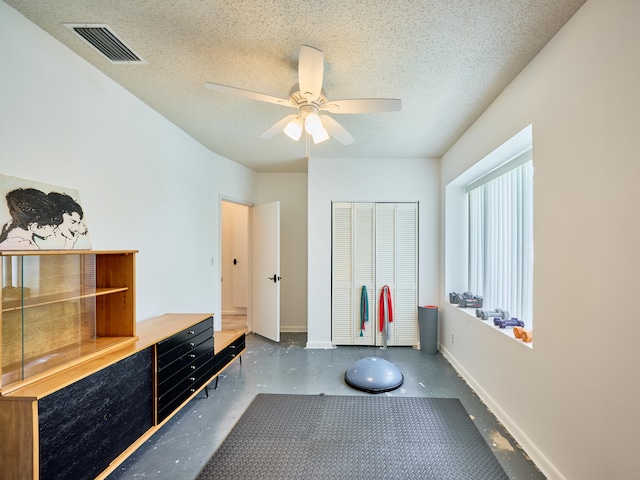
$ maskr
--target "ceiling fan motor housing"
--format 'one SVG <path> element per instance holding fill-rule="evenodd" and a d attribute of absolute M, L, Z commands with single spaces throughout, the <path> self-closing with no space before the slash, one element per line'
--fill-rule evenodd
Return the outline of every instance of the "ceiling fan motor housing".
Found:
<path fill-rule="evenodd" d="M 304 95 L 301 93 L 298 83 L 292 87 L 290 92 L 289 99 L 292 103 L 299 107 L 299 108 L 304 105 L 315 105 L 318 109 L 324 106 L 328 100 L 323 89 L 319 97 L 313 100 L 310 100 Z"/>

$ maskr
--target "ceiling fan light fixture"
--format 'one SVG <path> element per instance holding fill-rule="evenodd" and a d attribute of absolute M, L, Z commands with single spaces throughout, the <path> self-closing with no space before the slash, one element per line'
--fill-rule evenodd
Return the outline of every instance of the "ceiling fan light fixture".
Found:
<path fill-rule="evenodd" d="M 289 122 L 286 126 L 283 131 L 287 136 L 297 142 L 300 138 L 302 133 L 303 127 L 302 119 L 298 116 Z"/>
<path fill-rule="evenodd" d="M 313 140 L 315 145 L 316 144 L 320 143 L 329 139 L 330 137 L 327 131 L 323 128 L 321 128 L 318 132 L 312 135 Z"/>
<path fill-rule="evenodd" d="M 306 132 L 311 135 L 314 136 L 321 133 L 324 129 L 322 122 L 319 116 L 316 112 L 310 112 L 305 116 L 304 127 Z"/>

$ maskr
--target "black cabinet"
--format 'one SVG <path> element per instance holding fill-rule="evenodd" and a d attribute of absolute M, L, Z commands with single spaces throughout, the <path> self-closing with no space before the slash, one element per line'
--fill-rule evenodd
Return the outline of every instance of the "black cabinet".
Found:
<path fill-rule="evenodd" d="M 149 347 L 47 396 L 38 401 L 38 413 L 40 461 L 39 479 L 92 479 L 108 467 L 111 462 L 153 426 L 153 399 L 152 348 Z"/>
<path fill-rule="evenodd" d="M 121 337 L 97 336 L 98 350 L 71 364 L 66 368 L 49 372 L 43 378 L 29 381 L 14 390 L 3 390 L 0 396 L 0 479 L 78 480 L 104 478 L 116 468 L 123 459 L 157 431 L 166 420 L 215 377 L 215 357 L 212 316 L 206 313 L 188 314 L 167 314 L 140 322 L 125 331 L 116 331 Z M 225 349 L 238 333 L 220 331 L 220 350 Z M 108 316 L 114 313 L 113 305 L 102 304 L 106 311 L 99 315 Z M 114 334 L 113 326 L 106 322 L 106 333 Z M 122 292 L 127 287 L 114 287 L 108 291 Z M 111 275 L 118 268 L 106 268 Z"/>
<path fill-rule="evenodd" d="M 212 378 L 215 372 L 214 351 L 213 318 L 212 316 L 162 341 L 157 344 L 157 423 L 162 422 L 167 417 L 199 388 Z"/>
<path fill-rule="evenodd" d="M 226 366 L 230 363 L 244 351 L 245 347 L 245 335 L 243 334 L 233 340 L 230 344 L 215 355 L 215 373 L 219 372 Z"/>

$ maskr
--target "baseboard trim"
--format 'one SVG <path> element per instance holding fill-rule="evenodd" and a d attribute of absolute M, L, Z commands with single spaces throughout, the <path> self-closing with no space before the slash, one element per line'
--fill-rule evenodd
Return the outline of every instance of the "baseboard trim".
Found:
<path fill-rule="evenodd" d="M 305 349 L 334 349 L 337 347 L 331 343 L 333 342 L 328 341 L 324 341 L 320 342 L 317 341 L 313 342 L 307 342 Z"/>
<path fill-rule="evenodd" d="M 505 426 L 508 431 L 547 478 L 551 478 L 559 480 L 567 480 L 566 478 L 540 450 L 517 424 L 482 387 L 443 345 L 440 345 L 440 351 L 442 354 L 462 377 L 474 390 L 501 423 Z"/>
<path fill-rule="evenodd" d="M 306 325 L 300 326 L 282 326 L 281 324 L 280 331 L 282 333 L 307 333 L 307 329 Z"/>

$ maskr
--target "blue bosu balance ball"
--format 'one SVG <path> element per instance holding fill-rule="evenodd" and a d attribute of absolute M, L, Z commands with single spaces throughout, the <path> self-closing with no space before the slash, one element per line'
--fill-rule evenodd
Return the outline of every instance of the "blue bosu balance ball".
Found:
<path fill-rule="evenodd" d="M 385 359 L 374 357 L 368 357 L 357 361 L 345 372 L 345 381 L 352 387 L 370 393 L 378 393 L 390 391 L 399 387 L 403 384 L 404 376 L 397 367 Z"/>

